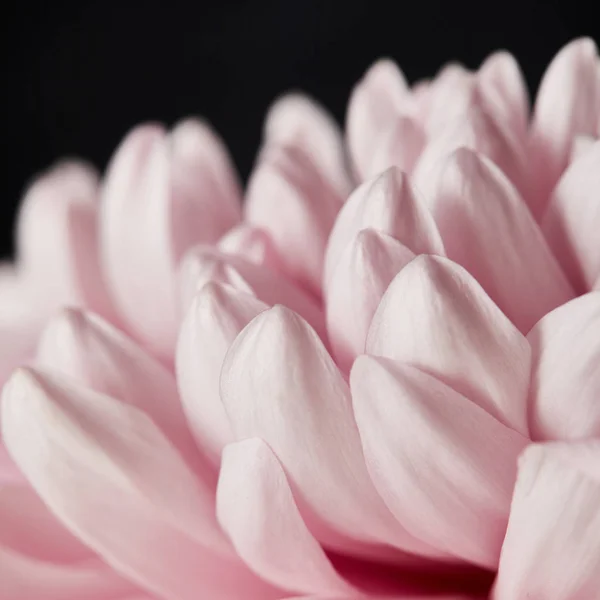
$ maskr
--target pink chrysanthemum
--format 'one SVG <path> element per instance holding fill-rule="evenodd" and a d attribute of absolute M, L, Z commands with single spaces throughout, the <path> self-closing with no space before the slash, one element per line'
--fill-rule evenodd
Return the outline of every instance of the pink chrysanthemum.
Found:
<path fill-rule="evenodd" d="M 4 266 L 0 275 L 0 375 L 2 382 L 0 469 L 0 600 L 200 600 L 392 597 L 594 600 L 600 589 L 600 60 L 594 42 L 584 38 L 567 45 L 547 68 L 530 118 L 526 89 L 516 61 L 507 53 L 493 54 L 476 73 L 450 64 L 434 80 L 409 87 L 393 62 L 378 61 L 355 87 L 348 108 L 345 145 L 333 119 L 302 95 L 283 97 L 268 112 L 262 149 L 244 199 L 225 148 L 206 124 L 189 119 L 167 133 L 157 125 L 139 126 L 121 143 L 101 184 L 92 169 L 79 163 L 62 164 L 36 180 L 27 192 L 19 219 L 17 264 Z"/>

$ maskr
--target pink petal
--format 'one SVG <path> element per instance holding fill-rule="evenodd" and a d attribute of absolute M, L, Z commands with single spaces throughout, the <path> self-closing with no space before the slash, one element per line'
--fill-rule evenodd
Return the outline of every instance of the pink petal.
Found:
<path fill-rule="evenodd" d="M 573 291 L 549 249 L 537 225 L 517 192 L 497 167 L 485 158 L 467 149 L 461 149 L 454 152 L 445 162 L 432 205 L 432 211 L 443 240 L 448 257 L 462 265 L 478 280 L 489 295 L 522 332 L 527 332 L 544 314 L 573 298 Z"/>
<path fill-rule="evenodd" d="M 348 371 L 352 362 L 357 355 L 363 353 L 368 330 L 373 316 L 382 297 L 390 282 L 403 267 L 414 258 L 414 254 L 394 238 L 371 229 L 364 229 L 359 232 L 354 241 L 344 252 L 333 273 L 326 297 L 326 310 L 328 332 L 336 359 L 342 370 Z"/>
<path fill-rule="evenodd" d="M 217 248 L 224 253 L 236 255 L 256 264 L 274 269 L 278 268 L 280 262 L 270 237 L 262 229 L 243 223 L 232 229 L 220 239 Z"/>
<path fill-rule="evenodd" d="M 123 316 L 134 333 L 161 356 L 171 357 L 176 338 L 177 314 L 175 279 L 178 262 L 189 247 L 200 242 L 213 243 L 238 221 L 240 216 L 239 196 L 234 174 L 221 143 L 203 123 L 190 120 L 182 123 L 168 136 L 157 126 L 142 126 L 130 133 L 115 154 L 107 174 L 102 210 L 102 246 L 104 263 L 113 295 Z"/>
<path fill-rule="evenodd" d="M 265 230 L 271 239 L 287 273 L 315 292 L 320 292 L 325 247 L 330 230 L 342 203 L 342 199 L 321 174 L 310 156 L 304 154 L 294 147 L 267 147 L 249 182 L 245 207 L 245 212 L 248 222 Z"/>
<path fill-rule="evenodd" d="M 208 282 L 195 297 L 181 326 L 176 355 L 177 379 L 183 405 L 192 431 L 198 443 L 205 451 L 213 463 L 219 464 L 223 447 L 234 439 L 228 417 L 220 397 L 219 386 L 222 365 L 227 351 L 237 335 L 253 318 L 268 307 L 255 297 L 226 285 Z"/>
<path fill-rule="evenodd" d="M 363 77 L 354 88 L 349 101 L 346 118 L 347 143 L 355 172 L 359 180 L 364 179 L 369 169 L 378 137 L 400 116 L 402 107 L 410 98 L 407 84 L 403 74 L 393 61 L 385 59 L 376 62 L 369 68 Z"/>
<path fill-rule="evenodd" d="M 287 94 L 278 99 L 270 108 L 265 122 L 264 135 L 267 145 L 272 143 L 295 146 L 305 153 L 315 158 L 315 162 L 340 196 L 345 197 L 350 191 L 350 183 L 346 167 L 346 161 L 341 132 L 335 120 L 323 107 L 307 96 L 299 94 Z"/>
<path fill-rule="evenodd" d="M 3 434 L 10 452 L 44 501 L 66 526 L 121 573 L 150 591 L 165 598 L 197 599 L 198 588 L 210 593 L 211 598 L 239 598 L 241 588 L 250 597 L 265 598 L 265 590 L 230 557 L 231 551 L 214 519 L 214 500 L 199 483 L 175 449 L 150 419 L 139 409 L 75 385 L 68 380 L 31 370 L 22 369 L 16 372 L 4 389 L 2 401 Z"/>
<path fill-rule="evenodd" d="M 372 321 L 367 340 L 366 353 L 413 365 L 434 376 L 478 405 L 504 424 L 527 435 L 527 396 L 529 387 L 531 352 L 526 339 L 489 298 L 478 283 L 461 267 L 445 258 L 421 255 L 407 265 L 391 282 Z"/>
<path fill-rule="evenodd" d="M 281 588 L 299 592 L 332 595 L 353 592 L 352 588 L 336 572 L 320 545 L 307 528 L 301 516 L 281 465 L 269 447 L 261 439 L 253 438 L 227 446 L 224 452 L 217 497 L 217 512 L 219 521 L 230 537 L 238 554 L 259 576 Z M 239 498 L 245 498 L 241 504 Z"/>
<path fill-rule="evenodd" d="M 573 140 L 578 135 L 595 135 L 600 101 L 600 86 L 596 74 L 598 58 L 596 44 L 591 38 L 581 38 L 566 45 L 556 56 L 547 69 L 539 88 L 531 128 L 531 152 L 536 183 L 535 195 L 531 199 L 530 207 L 535 217 L 539 219 L 543 214 L 553 188 L 567 165 L 572 149 Z"/>
<path fill-rule="evenodd" d="M 361 230 L 371 228 L 395 238 L 416 254 L 423 253 L 444 254 L 443 244 L 433 218 L 421 198 L 414 193 L 406 175 L 396 168 L 390 168 L 376 178 L 364 183 L 353 192 L 339 214 L 332 230 L 326 252 L 324 281 L 326 290 L 334 270 L 343 253 Z"/>
<path fill-rule="evenodd" d="M 97 174 L 87 165 L 74 162 L 66 162 L 58 165 L 36 180 L 27 193 L 19 213 L 17 237 L 19 276 L 25 283 L 30 285 L 30 293 L 36 294 L 38 306 L 44 304 L 48 313 L 55 307 L 67 303 L 84 305 L 110 318 L 114 318 L 114 311 L 105 285 L 98 254 L 98 209 L 97 205 L 98 187 Z"/>
<path fill-rule="evenodd" d="M 600 291 L 586 294 L 558 308 L 541 319 L 528 335 L 533 354 L 533 366 L 531 396 L 531 426 L 534 439 L 579 439 L 600 436 Z"/>
<path fill-rule="evenodd" d="M 397 519 L 415 536 L 439 550 L 488 568 L 496 568 L 505 530 L 516 471 L 516 458 L 527 442 L 526 438 L 503 425 L 482 409 L 435 378 L 414 367 L 385 359 L 362 356 L 357 359 L 351 373 L 351 386 L 355 412 L 369 471 L 378 490 Z"/>
<path fill-rule="evenodd" d="M 484 105 L 496 115 L 500 120 L 506 124 L 519 140 L 524 141 L 527 134 L 530 107 L 529 106 L 529 95 L 523 74 L 514 56 L 505 51 L 499 51 L 489 56 L 483 63 L 478 72 L 478 88 L 483 100 Z"/>
<path fill-rule="evenodd" d="M 228 284 L 237 289 L 255 295 L 262 301 L 268 305 L 283 304 L 298 313 L 314 327 L 321 336 L 325 338 L 325 326 L 323 313 L 318 303 L 307 293 L 283 276 L 267 268 L 262 268 L 237 256 L 225 255 L 207 247 L 200 247 L 190 251 L 182 263 L 181 270 L 183 305 L 187 310 L 195 294 L 211 281 Z"/>
<path fill-rule="evenodd" d="M 600 141 L 596 141 L 587 151 L 583 152 L 573 161 L 564 174 L 555 189 L 542 222 L 542 229 L 550 247 L 568 276 L 575 289 L 581 292 L 591 289 L 600 273 L 600 245 L 599 241 L 600 231 Z"/>
<path fill-rule="evenodd" d="M 40 366 L 68 376 L 90 388 L 137 407 L 146 413 L 185 457 L 197 466 L 197 450 L 187 427 L 187 423 L 179 399 L 175 381 L 169 371 L 121 332 L 92 313 L 85 313 L 75 309 L 65 309 L 49 322 L 40 339 L 37 355 L 37 362 Z"/>
<path fill-rule="evenodd" d="M 596 138 L 591 136 L 585 135 L 580 135 L 574 138 L 569 164 L 571 164 L 582 156 L 590 150 L 593 146 L 596 141 Z"/>
<path fill-rule="evenodd" d="M 368 543 L 386 542 L 410 550 L 427 551 L 397 526 L 375 491 L 366 470 L 351 406 L 349 389 L 315 332 L 297 315 L 284 307 L 278 306 L 260 314 L 243 330 L 231 347 L 226 357 L 221 376 L 221 396 L 237 439 L 258 436 L 268 443 L 285 469 L 302 512 L 308 511 L 311 530 L 318 532 L 319 540 L 338 546 L 348 545 L 348 539 Z"/>
<path fill-rule="evenodd" d="M 119 576 L 101 561 L 92 559 L 80 564 L 60 564 L 45 562 L 19 554 L 0 546 L 0 580 L 2 584 L 2 597 L 8 600 L 30 600 L 34 599 L 53 600 L 134 600 L 135 588 L 134 586 Z M 144 600 L 141 596 L 136 595 L 135 600 Z"/>
<path fill-rule="evenodd" d="M 498 576 L 493 596 L 494 600 L 525 600 L 531 598 L 591 599 L 596 597 L 600 586 L 600 472 L 600 441 L 572 445 L 554 444 L 532 445 L 519 460 L 519 473 L 512 504 L 509 525 L 502 551 Z"/>
<path fill-rule="evenodd" d="M 474 103 L 466 112 L 455 119 L 447 122 L 443 130 L 428 143 L 420 157 L 413 174 L 414 185 L 429 201 L 435 194 L 436 186 L 444 163 L 449 155 L 458 149 L 467 148 L 485 156 L 497 165 L 521 193 L 528 193 L 527 176 L 527 162 L 525 154 L 512 133 L 494 118 L 492 114 L 478 103 Z"/>

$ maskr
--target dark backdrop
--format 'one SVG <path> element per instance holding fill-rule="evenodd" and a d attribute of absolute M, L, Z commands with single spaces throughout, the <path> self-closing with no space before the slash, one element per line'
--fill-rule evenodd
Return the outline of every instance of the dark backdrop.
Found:
<path fill-rule="evenodd" d="M 600 21 L 593 18 L 593 0 L 562 2 L 539 0 L 459 2 L 455 0 L 422 0 L 377 2 L 373 0 L 316 0 L 172 2 L 61 2 L 14 2 L 3 22 L 2 78 L 4 83 L 1 113 L 4 151 L 0 221 L 0 255 L 10 253 L 15 209 L 27 179 L 63 155 L 82 155 L 102 168 L 124 132 L 139 120 L 156 119 L 169 123 L 188 114 L 204 114 L 224 136 L 244 177 L 248 174 L 260 136 L 261 120 L 273 96 L 291 88 L 302 88 L 321 100 L 341 121 L 350 88 L 371 61 L 383 54 L 397 59 L 410 81 L 434 73 L 442 63 L 455 58 L 474 68 L 490 51 L 503 47 L 518 55 L 532 90 L 536 88 L 545 65 L 564 42 L 580 34 L 600 38 Z"/>

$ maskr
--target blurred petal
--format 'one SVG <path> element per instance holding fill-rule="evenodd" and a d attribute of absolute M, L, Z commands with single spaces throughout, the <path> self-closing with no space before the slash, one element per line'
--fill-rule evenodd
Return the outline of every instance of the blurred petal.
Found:
<path fill-rule="evenodd" d="M 343 543 L 344 538 L 370 542 L 388 542 L 406 549 L 418 551 L 424 549 L 393 522 L 391 515 L 375 491 L 366 470 L 352 411 L 349 389 L 315 332 L 299 316 L 280 306 L 261 313 L 239 335 L 226 356 L 221 379 L 221 395 L 237 439 L 257 436 L 269 444 L 286 471 L 301 511 L 309 510 L 311 531 L 316 526 L 320 541 Z M 339 533 L 338 539 L 333 538 L 332 531 Z"/>
<path fill-rule="evenodd" d="M 590 38 L 581 38 L 568 44 L 560 50 L 545 72 L 537 95 L 531 128 L 531 156 L 536 183 L 535 195 L 531 198 L 530 207 L 535 217 L 539 219 L 543 214 L 553 188 L 567 165 L 575 137 L 579 135 L 595 135 L 600 101 L 600 84 L 596 76 L 598 56 L 595 42 Z"/>
<path fill-rule="evenodd" d="M 600 291 L 586 294 L 556 309 L 540 320 L 528 335 L 533 354 L 533 367 L 531 393 L 531 428 L 534 439 L 579 439 L 591 437 L 600 437 Z"/>
<path fill-rule="evenodd" d="M 239 256 L 250 262 L 270 268 L 277 268 L 279 265 L 279 260 L 272 242 L 270 238 L 264 231 L 259 228 L 244 223 L 233 228 L 219 240 L 217 247 L 222 252 Z"/>
<path fill-rule="evenodd" d="M 311 157 L 292 147 L 267 147 L 249 182 L 245 207 L 245 212 L 248 222 L 265 230 L 273 242 L 286 272 L 316 293 L 320 292 L 325 247 L 330 230 L 342 203 L 342 199 L 318 170 Z"/>
<path fill-rule="evenodd" d="M 600 141 L 596 141 L 590 148 L 583 152 L 573 161 L 564 174 L 555 189 L 548 208 L 542 221 L 542 229 L 550 247 L 576 290 L 583 292 L 592 288 L 596 279 L 600 274 Z"/>
<path fill-rule="evenodd" d="M 114 318 L 114 310 L 105 285 L 98 252 L 98 180 L 96 172 L 83 163 L 65 162 L 59 164 L 37 179 L 28 190 L 19 213 L 17 239 L 19 274 L 30 286 L 30 293 L 36 294 L 38 304 L 44 304 L 46 315 L 55 307 L 67 303 L 84 305 L 110 318 Z"/>
<path fill-rule="evenodd" d="M 400 116 L 377 136 L 369 166 L 364 175 L 366 179 L 377 175 L 389 167 L 395 166 L 405 172 L 410 173 L 416 164 L 426 142 L 425 132 L 416 119 L 406 116 Z"/>
<path fill-rule="evenodd" d="M 491 297 L 520 330 L 526 333 L 544 314 L 573 298 L 574 294 L 564 274 L 550 251 L 540 230 L 517 192 L 495 165 L 485 158 L 467 149 L 461 149 L 454 152 L 445 162 L 432 205 L 432 211 L 443 240 L 448 257 L 462 265 L 476 278 Z"/>
<path fill-rule="evenodd" d="M 242 589 L 248 597 L 265 598 L 265 588 L 230 559 L 219 558 L 207 548 L 229 555 L 230 551 L 215 520 L 212 502 L 173 447 L 149 418 L 137 408 L 40 372 L 22 369 L 14 375 L 4 389 L 2 401 L 4 438 L 11 453 L 44 501 L 65 525 L 120 572 L 158 596 L 194 600 L 200 588 L 211 593 L 211 598 L 239 598 Z"/>
<path fill-rule="evenodd" d="M 343 253 L 361 230 L 371 228 L 398 240 L 415 254 L 425 253 L 444 254 L 443 244 L 432 216 L 422 199 L 414 193 L 406 175 L 396 168 L 390 168 L 377 177 L 364 183 L 353 192 L 339 213 L 331 233 L 326 252 L 324 282 L 327 289 L 335 268 Z"/>
<path fill-rule="evenodd" d="M 267 144 L 273 143 L 296 146 L 309 155 L 315 157 L 315 162 L 340 196 L 345 198 L 351 189 L 346 166 L 346 161 L 341 132 L 335 120 L 323 107 L 307 96 L 299 94 L 288 94 L 278 99 L 270 108 L 266 119 L 264 135 Z"/>
<path fill-rule="evenodd" d="M 300 592 L 332 595 L 351 592 L 352 588 L 337 574 L 320 545 L 307 528 L 299 512 L 282 467 L 273 453 L 261 439 L 255 438 L 228 445 L 224 451 L 217 498 L 217 512 L 219 521 L 232 540 L 238 554 L 262 578 L 285 589 Z M 241 504 L 239 498 L 245 498 Z"/>
<path fill-rule="evenodd" d="M 420 256 L 407 265 L 390 284 L 373 319 L 367 340 L 366 353 L 381 356 L 415 366 L 439 379 L 478 405 L 504 424 L 527 435 L 527 397 L 529 386 L 531 351 L 526 339 L 489 298 L 477 282 L 464 269 L 444 257 Z"/>
<path fill-rule="evenodd" d="M 181 274 L 183 306 L 187 310 L 195 294 L 211 281 L 228 284 L 237 289 L 254 295 L 268 305 L 282 304 L 290 308 L 307 320 L 324 339 L 326 333 L 323 312 L 319 305 L 309 294 L 283 276 L 269 269 L 260 267 L 239 257 L 224 255 L 206 246 L 191 250 L 182 263 Z"/>
<path fill-rule="evenodd" d="M 495 114 L 501 119 L 520 140 L 524 140 L 527 133 L 530 107 L 527 86 L 522 71 L 513 55 L 505 51 L 500 51 L 492 54 L 482 64 L 478 72 L 478 87 L 484 103 L 489 109 L 493 109 Z"/>
<path fill-rule="evenodd" d="M 600 586 L 600 471 L 600 441 L 577 444 L 543 444 L 530 446 L 519 460 L 519 473 L 514 493 L 508 529 L 502 550 L 498 576 L 493 596 L 494 600 L 525 600 L 531 598 L 589 599 L 596 597 Z"/>
<path fill-rule="evenodd" d="M 121 332 L 92 313 L 85 313 L 75 309 L 65 309 L 49 322 L 38 343 L 37 362 L 40 366 L 68 376 L 88 387 L 141 409 L 148 415 L 185 457 L 197 467 L 197 450 L 188 429 L 186 420 L 179 399 L 175 380 L 169 371 Z"/>
<path fill-rule="evenodd" d="M 527 170 L 526 156 L 508 129 L 504 128 L 481 106 L 475 103 L 466 113 L 447 123 L 439 135 L 432 138 L 421 155 L 413 174 L 414 187 L 422 193 L 429 202 L 435 196 L 436 186 L 443 166 L 449 155 L 461 148 L 469 149 L 486 157 L 496 164 L 521 193 L 527 193 L 528 189 L 526 178 Z"/>
<path fill-rule="evenodd" d="M 387 359 L 362 356 L 356 360 L 350 378 L 355 412 L 369 471 L 378 490 L 397 519 L 416 537 L 436 548 L 484 567 L 496 568 L 507 520 L 516 471 L 516 458 L 527 442 L 526 438 L 503 425 L 479 407 L 435 378 L 414 367 L 393 362 Z"/>
<path fill-rule="evenodd" d="M 134 333 L 161 356 L 170 357 L 175 344 L 177 317 L 175 279 L 178 262 L 189 247 L 200 242 L 213 243 L 240 219 L 239 196 L 234 174 L 222 144 L 203 122 L 190 121 L 180 123 L 168 137 L 159 127 L 149 125 L 136 128 L 125 139 L 113 158 L 106 177 L 102 210 L 102 245 L 104 264 L 113 295 L 123 316 Z"/>
<path fill-rule="evenodd" d="M 370 166 L 373 154 L 378 137 L 394 123 L 400 114 L 403 104 L 409 100 L 409 90 L 404 76 L 396 64 L 387 58 L 376 62 L 369 68 L 361 80 L 356 84 L 349 101 L 346 118 L 347 143 L 357 178 L 361 180 L 365 178 Z"/>
<path fill-rule="evenodd" d="M 269 307 L 255 297 L 226 285 L 211 282 L 205 285 L 195 297 L 181 326 L 176 355 L 177 379 L 183 405 L 192 431 L 198 443 L 206 452 L 214 463 L 219 464 L 223 447 L 234 439 L 229 420 L 220 397 L 219 386 L 222 365 L 227 351 L 237 335 L 253 318 Z"/>
<path fill-rule="evenodd" d="M 373 316 L 382 297 L 390 282 L 403 267 L 414 258 L 414 254 L 394 238 L 371 229 L 361 230 L 343 254 L 335 269 L 326 296 L 327 322 L 329 337 L 338 363 L 344 372 L 348 370 L 356 355 L 363 353 L 368 330 Z"/>

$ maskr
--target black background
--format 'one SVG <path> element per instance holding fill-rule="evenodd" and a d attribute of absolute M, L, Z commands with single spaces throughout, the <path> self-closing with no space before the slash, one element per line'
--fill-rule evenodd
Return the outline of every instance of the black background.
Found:
<path fill-rule="evenodd" d="M 273 1 L 147 2 L 23 2 L 10 4 L 3 22 L 2 80 L 2 126 L 4 151 L 0 221 L 0 255 L 10 253 L 15 209 L 27 179 L 63 155 L 81 155 L 103 168 L 120 138 L 136 122 L 151 119 L 171 123 L 184 115 L 201 114 L 207 117 L 225 138 L 244 177 L 249 173 L 260 136 L 262 118 L 273 97 L 288 89 L 303 89 L 318 98 L 342 121 L 349 89 L 373 60 L 384 55 L 397 59 L 410 81 L 433 74 L 444 62 L 455 58 L 474 68 L 491 51 L 504 47 L 518 56 L 531 88 L 536 89 L 545 65 L 562 45 L 580 34 L 600 38 L 600 20 L 594 19 L 593 0 L 564 2 L 542 0 L 459 2 L 453 0 L 400 2 L 304 0 Z"/>

